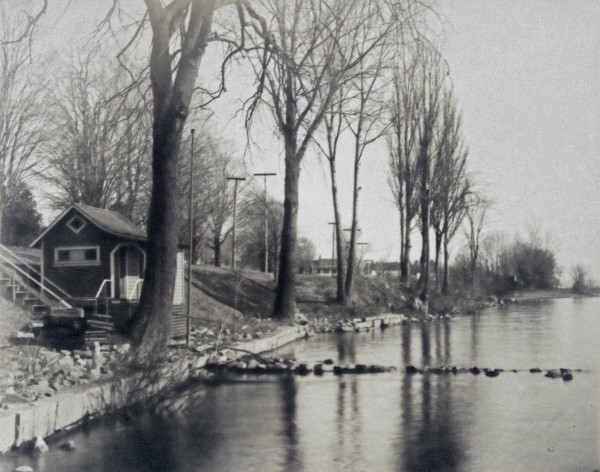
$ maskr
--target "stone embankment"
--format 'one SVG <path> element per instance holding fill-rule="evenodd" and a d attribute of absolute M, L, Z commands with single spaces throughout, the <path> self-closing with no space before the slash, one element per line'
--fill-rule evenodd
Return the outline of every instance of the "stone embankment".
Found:
<path fill-rule="evenodd" d="M 37 346 L 21 346 L 10 361 L 14 368 L 0 379 L 4 396 L 1 400 L 0 419 L 0 453 L 13 448 L 31 444 L 38 438 L 45 438 L 59 431 L 72 428 L 87 420 L 136 403 L 195 378 L 201 377 L 208 364 L 222 363 L 242 366 L 244 361 L 239 359 L 246 353 L 258 354 L 267 352 L 304 337 L 309 337 L 319 332 L 367 331 L 410 322 L 431 321 L 446 318 L 430 315 L 422 319 L 396 314 L 385 314 L 347 320 L 336 321 L 326 318 L 315 318 L 310 320 L 299 314 L 297 326 L 276 328 L 268 325 L 263 331 L 245 332 L 243 325 L 237 334 L 225 329 L 218 332 L 203 328 L 193 330 L 191 349 L 171 349 L 168 362 L 150 373 L 124 374 L 119 369 L 129 350 L 129 345 L 98 346 L 93 350 L 54 351 Z M 361 373 L 388 371 L 393 368 L 375 365 L 337 366 L 324 362 L 319 365 L 301 364 L 293 368 L 301 374 L 310 372 Z"/>
<path fill-rule="evenodd" d="M 0 411 L 0 453 L 15 447 L 30 445 L 39 438 L 45 438 L 57 432 L 72 428 L 88 420 L 141 401 L 201 376 L 209 359 L 214 356 L 215 346 L 208 345 L 206 349 L 196 345 L 195 350 L 172 349 L 168 361 L 151 372 L 146 371 L 122 376 L 112 372 L 128 349 L 123 346 L 116 346 L 101 354 L 85 351 L 60 352 L 54 353 L 52 365 L 56 369 L 52 375 L 48 370 L 52 380 L 36 380 L 37 384 L 28 389 L 28 397 L 15 393 L 13 387 L 6 388 Z M 267 337 L 231 343 L 231 348 L 241 349 L 258 353 L 270 351 L 307 335 L 307 328 L 302 325 L 277 329 Z M 222 345 L 217 354 L 223 356 L 240 356 L 232 349 L 225 349 Z M 6 382 L 13 380 L 7 377 Z"/>

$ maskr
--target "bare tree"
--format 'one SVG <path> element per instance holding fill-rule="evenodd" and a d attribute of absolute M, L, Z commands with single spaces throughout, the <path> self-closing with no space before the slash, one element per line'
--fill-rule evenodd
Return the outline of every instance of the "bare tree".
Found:
<path fill-rule="evenodd" d="M 265 248 L 264 239 L 264 229 L 265 203 L 263 191 L 255 191 L 246 201 L 243 208 L 246 215 L 243 226 L 241 228 L 240 237 L 242 252 L 242 263 L 253 268 L 259 269 L 264 267 Z M 283 218 L 283 203 L 270 197 L 267 202 L 268 236 L 267 234 L 269 248 L 268 259 L 268 266 L 275 274 L 275 281 L 276 279 L 277 265 L 281 240 L 281 233 Z"/>
<path fill-rule="evenodd" d="M 474 291 L 477 286 L 477 278 L 476 273 L 478 260 L 480 252 L 480 245 L 482 233 L 486 219 L 487 212 L 490 207 L 491 203 L 489 199 L 483 195 L 473 192 L 469 194 L 466 209 L 466 225 L 464 231 L 468 246 L 469 254 L 469 264 L 472 281 L 472 287 Z"/>
<path fill-rule="evenodd" d="M 345 115 L 348 127 L 354 138 L 352 212 L 346 277 L 345 286 L 346 297 L 351 300 L 355 272 L 357 235 L 358 231 L 358 220 L 359 174 L 361 162 L 366 148 L 384 135 L 387 130 L 387 125 L 381 118 L 384 109 L 383 100 L 383 92 L 387 79 L 384 74 L 385 70 L 384 65 L 389 58 L 390 47 L 376 48 L 371 52 L 371 57 L 364 60 L 359 74 L 351 83 L 352 97 L 348 102 L 350 106 Z"/>
<path fill-rule="evenodd" d="M 224 0 L 172 0 L 168 2 L 157 0 L 145 0 L 147 15 L 152 29 L 152 48 L 150 56 L 150 77 L 153 99 L 152 189 L 148 218 L 148 260 L 139 307 L 131 323 L 132 332 L 140 358 L 161 352 L 169 336 L 168 326 L 171 314 L 176 264 L 177 242 L 179 231 L 178 210 L 178 162 L 184 125 L 188 116 L 201 62 L 211 36 L 215 11 L 231 2 Z"/>
<path fill-rule="evenodd" d="M 257 104 L 267 102 L 284 142 L 285 165 L 284 214 L 280 268 L 273 314 L 276 319 L 291 319 L 295 311 L 295 249 L 297 234 L 298 188 L 300 164 L 312 139 L 339 87 L 359 70 L 364 59 L 383 42 L 388 33 L 408 14 L 412 16 L 413 12 L 402 9 L 399 1 L 320 0 L 306 1 L 265 0 L 245 5 L 253 22 L 252 27 L 256 37 L 254 61 L 255 72 L 260 84 L 258 92 L 249 105 L 249 121 Z"/>
<path fill-rule="evenodd" d="M 417 174 L 418 126 L 421 110 L 418 105 L 418 89 L 417 76 L 418 55 L 405 53 L 401 57 L 401 63 L 395 67 L 392 84 L 393 88 L 393 95 L 390 101 L 391 131 L 388 137 L 389 161 L 389 182 L 399 214 L 400 226 L 400 278 L 403 283 L 408 283 L 410 275 L 410 265 L 411 235 L 418 206 L 417 191 L 418 185 Z"/>
<path fill-rule="evenodd" d="M 2 222 L 5 208 L 14 200 L 25 182 L 33 175 L 33 171 L 39 160 L 38 151 L 47 138 L 43 115 L 44 105 L 43 81 L 35 71 L 31 47 L 33 22 L 38 18 L 25 13 L 26 20 L 5 13 L 4 6 L 0 6 L 0 23 L 1 27 L 0 40 L 0 239 L 2 234 Z"/>
<path fill-rule="evenodd" d="M 420 223 L 422 247 L 420 261 L 420 275 L 418 284 L 419 296 L 427 309 L 429 294 L 429 259 L 430 255 L 429 246 L 430 216 L 431 190 L 430 186 L 433 137 L 442 99 L 442 89 L 444 77 L 441 66 L 441 59 L 438 52 L 434 50 L 428 45 L 419 45 L 418 52 L 420 56 L 419 64 L 420 72 L 418 77 L 419 89 L 419 99 L 417 103 L 421 110 L 418 129 L 418 156 L 420 207 Z"/>
<path fill-rule="evenodd" d="M 325 135 L 326 145 L 322 144 L 319 138 L 315 139 L 315 142 L 322 153 L 327 159 L 329 166 L 335 230 L 336 262 L 337 267 L 336 278 L 336 303 L 346 304 L 345 275 L 345 266 L 344 262 L 345 246 L 345 242 L 343 236 L 343 230 L 339 208 L 339 202 L 337 176 L 338 146 L 343 132 L 346 128 L 346 123 L 344 119 L 344 104 L 346 100 L 344 89 L 340 88 L 334 99 L 331 102 L 328 109 L 323 118 L 323 126 L 325 129 Z"/>
<path fill-rule="evenodd" d="M 470 190 L 466 172 L 466 164 L 468 152 L 463 140 L 460 115 L 457 110 L 456 103 L 451 91 L 447 91 L 444 95 L 440 116 L 437 124 L 434 144 L 431 207 L 431 223 L 434 231 L 435 241 L 435 263 L 434 272 L 436 276 L 436 284 L 443 294 L 448 294 L 448 262 L 449 256 L 448 245 L 455 235 L 464 217 L 467 197 Z M 443 271 L 442 282 L 440 285 L 439 258 L 443 244 Z"/>
<path fill-rule="evenodd" d="M 210 168 L 207 182 L 208 192 L 206 199 L 209 232 L 210 234 L 208 245 L 214 252 L 214 265 L 218 268 L 221 264 L 221 248 L 226 239 L 231 233 L 233 229 L 234 196 L 234 186 L 226 179 L 231 176 L 243 174 L 231 155 L 222 151 L 217 151 L 213 158 Z M 242 225 L 245 212 L 238 210 L 236 225 Z M 238 199 L 245 186 L 241 185 L 238 189 Z"/>
<path fill-rule="evenodd" d="M 117 65 L 102 57 L 93 49 L 82 53 L 75 64 L 66 68 L 65 77 L 54 90 L 51 110 L 52 118 L 51 125 L 53 140 L 48 146 L 48 157 L 45 168 L 41 170 L 40 177 L 51 184 L 47 195 L 58 208 L 73 202 L 87 204 L 97 207 L 118 210 L 127 216 L 140 222 L 145 220 L 145 211 L 140 208 L 140 202 L 147 202 L 146 196 L 149 191 L 150 162 L 149 135 L 151 116 L 144 97 L 138 94 L 138 89 L 126 87 L 126 73 Z"/>

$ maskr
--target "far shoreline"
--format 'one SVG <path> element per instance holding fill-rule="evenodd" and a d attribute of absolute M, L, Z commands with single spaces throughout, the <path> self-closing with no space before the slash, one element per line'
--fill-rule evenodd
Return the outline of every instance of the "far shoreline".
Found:
<path fill-rule="evenodd" d="M 571 288 L 555 288 L 557 289 L 541 290 L 529 290 L 512 292 L 504 297 L 506 299 L 513 299 L 521 301 L 539 300 L 548 299 L 554 299 L 573 298 L 577 299 L 582 298 L 596 297 L 600 296 L 600 293 L 596 292 L 585 293 L 585 294 L 573 292 Z"/>

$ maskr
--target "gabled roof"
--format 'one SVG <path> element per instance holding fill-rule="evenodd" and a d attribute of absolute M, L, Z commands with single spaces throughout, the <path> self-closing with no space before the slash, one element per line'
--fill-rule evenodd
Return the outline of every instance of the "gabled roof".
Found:
<path fill-rule="evenodd" d="M 73 204 L 58 216 L 38 238 L 31 243 L 30 247 L 36 247 L 46 234 L 72 210 L 76 210 L 82 216 L 100 229 L 115 236 L 142 241 L 147 241 L 147 235 L 145 231 L 137 226 L 124 216 L 116 212 L 80 204 Z"/>

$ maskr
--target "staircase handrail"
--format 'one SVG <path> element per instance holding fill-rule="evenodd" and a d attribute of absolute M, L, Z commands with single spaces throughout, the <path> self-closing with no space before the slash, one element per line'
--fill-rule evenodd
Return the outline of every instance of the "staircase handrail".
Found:
<path fill-rule="evenodd" d="M 10 256 L 18 261 L 22 264 L 34 274 L 40 277 L 40 281 L 36 281 L 34 278 L 34 282 L 41 286 L 42 286 L 41 280 L 43 279 L 43 284 L 44 286 L 48 285 L 52 287 L 53 290 L 61 295 L 63 299 L 75 298 L 67 292 L 63 288 L 59 286 L 55 283 L 48 279 L 43 278 L 42 275 L 38 270 L 7 247 L 1 244 L 0 245 L 0 250 L 7 252 Z M 4 260 L 8 260 L 5 257 Z M 42 288 L 46 290 L 43 286 Z"/>
<path fill-rule="evenodd" d="M 11 268 L 19 273 L 21 277 L 24 277 L 28 280 L 40 286 L 40 291 L 42 294 L 46 292 L 51 296 L 56 299 L 59 303 L 67 308 L 72 308 L 72 306 L 63 299 L 66 298 L 72 298 L 65 292 L 60 287 L 56 287 L 59 291 L 63 292 L 63 296 L 56 293 L 52 290 L 46 287 L 39 281 L 26 272 L 11 260 L 4 255 L 0 253 L 0 260 L 8 264 Z M 27 264 L 25 263 L 26 266 L 32 270 L 37 273 L 37 271 Z M 5 247 L 0 245 L 1 249 L 5 249 L 10 253 L 12 252 Z M 16 259 L 19 260 L 18 256 L 15 255 Z M 51 285 L 56 285 L 49 281 Z"/>
<path fill-rule="evenodd" d="M 128 299 L 131 300 L 133 297 L 133 295 L 137 289 L 140 283 L 142 283 L 144 279 L 140 278 L 138 278 L 130 291 L 128 295 Z M 139 300 L 139 297 L 138 298 Z"/>
<path fill-rule="evenodd" d="M 102 293 L 106 284 L 108 283 L 112 283 L 112 280 L 110 279 L 104 279 L 101 284 L 95 296 L 96 299 L 100 298 L 100 296 Z"/>

